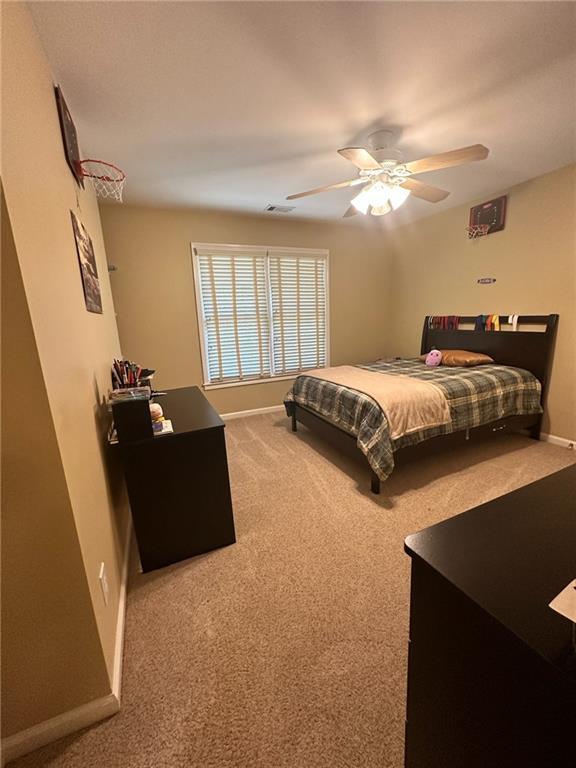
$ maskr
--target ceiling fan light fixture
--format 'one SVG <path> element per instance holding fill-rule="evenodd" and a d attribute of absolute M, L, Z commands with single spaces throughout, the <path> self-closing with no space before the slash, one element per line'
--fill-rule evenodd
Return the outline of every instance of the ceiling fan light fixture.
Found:
<path fill-rule="evenodd" d="M 291 200 L 305 197 L 330 190 L 366 184 L 365 189 L 353 199 L 344 216 L 354 215 L 357 211 L 363 214 L 383 215 L 402 206 L 410 195 L 431 203 L 440 203 L 451 193 L 411 177 L 415 174 L 444 169 L 486 159 L 489 154 L 489 149 L 483 145 L 477 144 L 449 151 L 412 161 L 404 162 L 400 153 L 389 146 L 394 133 L 384 129 L 374 133 L 370 138 L 371 150 L 361 147 L 346 147 L 338 150 L 339 155 L 350 161 L 359 170 L 356 178 L 291 195 L 287 199 Z"/>
<path fill-rule="evenodd" d="M 370 192 L 371 186 L 365 188 L 357 195 L 351 200 L 351 204 L 362 214 L 367 214 L 369 208 L 371 204 L 370 199 Z"/>
<path fill-rule="evenodd" d="M 380 181 L 376 181 L 369 187 L 368 191 L 370 198 L 370 204 L 372 208 L 379 208 L 387 206 L 389 203 L 391 190 L 390 186 Z"/>
<path fill-rule="evenodd" d="M 402 205 L 410 194 L 408 190 L 403 189 L 396 185 L 387 184 L 381 181 L 375 181 L 358 194 L 351 202 L 354 207 L 360 212 L 366 215 L 370 208 L 370 214 L 378 216 L 383 215 L 391 211 L 396 209 Z"/>
<path fill-rule="evenodd" d="M 386 214 L 392 211 L 392 207 L 389 203 L 385 203 L 385 204 L 377 206 L 372 206 L 370 210 L 371 215 L 377 216 L 381 216 Z"/>
<path fill-rule="evenodd" d="M 391 186 L 390 195 L 390 204 L 394 210 L 398 209 L 406 201 L 410 194 L 410 191 L 401 187 L 397 185 Z"/>
<path fill-rule="evenodd" d="M 365 215 L 371 210 L 371 212 L 376 209 L 388 206 L 389 194 L 388 187 L 381 182 L 377 181 L 364 188 L 356 197 L 352 199 L 351 203 L 357 210 Z M 374 214 L 378 216 L 383 214 Z"/>

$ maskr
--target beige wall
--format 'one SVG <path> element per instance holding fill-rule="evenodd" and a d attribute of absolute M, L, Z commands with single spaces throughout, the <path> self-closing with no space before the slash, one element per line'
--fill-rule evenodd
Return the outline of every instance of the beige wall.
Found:
<path fill-rule="evenodd" d="M 168 388 L 202 383 L 202 374 L 190 252 L 191 241 L 330 248 L 331 362 L 337 364 L 369 359 L 384 354 L 412 355 L 418 353 L 423 318 L 427 314 L 477 314 L 483 312 L 538 314 L 557 312 L 561 315 L 544 430 L 573 440 L 576 435 L 574 399 L 576 323 L 575 312 L 575 228 L 574 169 L 573 165 L 510 189 L 506 230 L 476 241 L 467 241 L 465 229 L 473 202 L 397 229 L 383 230 L 373 226 L 333 224 L 205 211 L 106 205 L 100 208 L 109 259 L 119 268 L 111 277 L 124 353 L 158 370 L 157 386 Z M 222 413 L 279 404 L 290 382 L 274 382 L 208 391 L 211 400 Z M 496 277 L 494 285 L 478 285 L 478 277 Z"/>
<path fill-rule="evenodd" d="M 100 209 L 109 261 L 119 268 L 111 277 L 123 352 L 132 359 L 157 370 L 156 386 L 164 389 L 203 383 L 190 245 L 194 241 L 329 249 L 331 363 L 338 364 L 362 361 L 386 354 L 389 347 L 388 326 L 389 283 L 387 262 L 381 248 L 381 239 L 370 224 L 323 223 L 204 211 L 105 205 Z M 211 390 L 207 396 L 221 413 L 225 413 L 280 404 L 290 385 L 289 380 Z"/>
<path fill-rule="evenodd" d="M 560 317 L 544 431 L 571 440 L 576 438 L 576 166 L 570 166 L 493 195 L 508 193 L 508 209 L 505 230 L 474 241 L 467 241 L 465 229 L 471 205 L 483 201 L 478 200 L 391 231 L 385 240 L 392 264 L 393 354 L 410 355 L 418 352 L 423 317 L 428 314 L 469 314 L 491 313 L 544 314 L 558 312 Z M 478 285 L 477 278 L 496 277 L 494 285 Z"/>
<path fill-rule="evenodd" d="M 110 361 L 120 351 L 97 204 L 92 190 L 79 191 L 66 163 L 55 104 L 52 77 L 29 12 L 23 3 L 2 3 L 2 174 L 7 206 L 52 421 L 85 572 L 108 677 L 112 677 L 123 545 L 127 508 L 117 473 L 108 471 L 104 433 L 108 419 L 102 402 L 108 391 Z M 86 312 L 69 211 L 73 209 L 84 223 L 94 243 L 102 293 L 103 315 Z M 59 698 L 59 690 L 40 690 L 31 670 L 21 669 L 20 684 L 32 699 L 43 695 L 56 712 L 71 702 Z M 50 643 L 50 621 L 67 623 L 67 613 L 45 614 L 34 593 L 25 596 L 38 617 L 37 633 Z M 106 565 L 110 590 L 109 606 L 104 605 L 98 579 L 101 561 Z M 84 682 L 69 674 L 67 684 L 79 699 L 85 698 Z M 32 431 L 35 425 L 33 408 L 22 407 L 18 412 L 23 423 L 28 421 Z M 101 661 L 87 654 L 83 661 L 87 679 L 91 679 L 91 667 Z M 52 515 L 52 505 L 60 502 L 45 496 L 45 506 L 38 514 Z M 13 727 L 22 728 L 34 724 L 23 716 Z M 25 559 L 30 554 L 25 550 L 18 554 Z M 100 687 L 94 687 L 94 696 L 100 695 Z"/>
<path fill-rule="evenodd" d="M 96 625 L 60 456 L 9 221 L 2 200 L 2 412 L 2 736 L 10 735 L 33 723 L 38 723 L 108 692 L 109 683 Z"/>

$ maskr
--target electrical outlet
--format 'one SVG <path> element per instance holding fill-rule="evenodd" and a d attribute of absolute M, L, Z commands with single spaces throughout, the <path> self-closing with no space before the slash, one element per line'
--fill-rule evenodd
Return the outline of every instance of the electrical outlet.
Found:
<path fill-rule="evenodd" d="M 108 601 L 109 589 L 105 567 L 105 563 L 103 561 L 100 566 L 99 577 L 100 584 L 102 592 L 104 603 L 107 607 Z"/>

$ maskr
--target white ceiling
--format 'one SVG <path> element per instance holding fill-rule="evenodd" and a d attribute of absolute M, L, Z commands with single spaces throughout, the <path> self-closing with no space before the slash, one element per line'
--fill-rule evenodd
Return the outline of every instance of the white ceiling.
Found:
<path fill-rule="evenodd" d="M 405 161 L 479 142 L 492 149 L 487 160 L 418 177 L 452 192 L 445 202 L 434 205 L 412 198 L 399 211 L 382 218 L 390 226 L 493 193 L 576 160 L 576 4 L 572 2 L 123 2 L 87 2 L 37 2 L 30 5 L 55 77 L 62 87 L 77 126 L 83 152 L 119 164 L 127 173 L 125 201 L 261 212 L 268 203 L 282 204 L 286 195 L 356 176 L 355 168 L 335 152 L 341 146 L 364 144 L 369 133 L 380 127 L 394 127 Z M 354 192 L 339 190 L 295 201 L 294 217 L 340 218 Z"/>

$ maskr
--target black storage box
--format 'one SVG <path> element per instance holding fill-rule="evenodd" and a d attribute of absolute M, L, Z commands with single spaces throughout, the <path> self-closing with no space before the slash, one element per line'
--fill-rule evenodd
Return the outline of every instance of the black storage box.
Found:
<path fill-rule="evenodd" d="M 131 442 L 153 438 L 153 434 L 152 421 L 150 413 L 149 402 L 147 399 L 133 399 L 114 403 L 112 407 L 114 422 L 119 443 L 127 442 Z"/>

